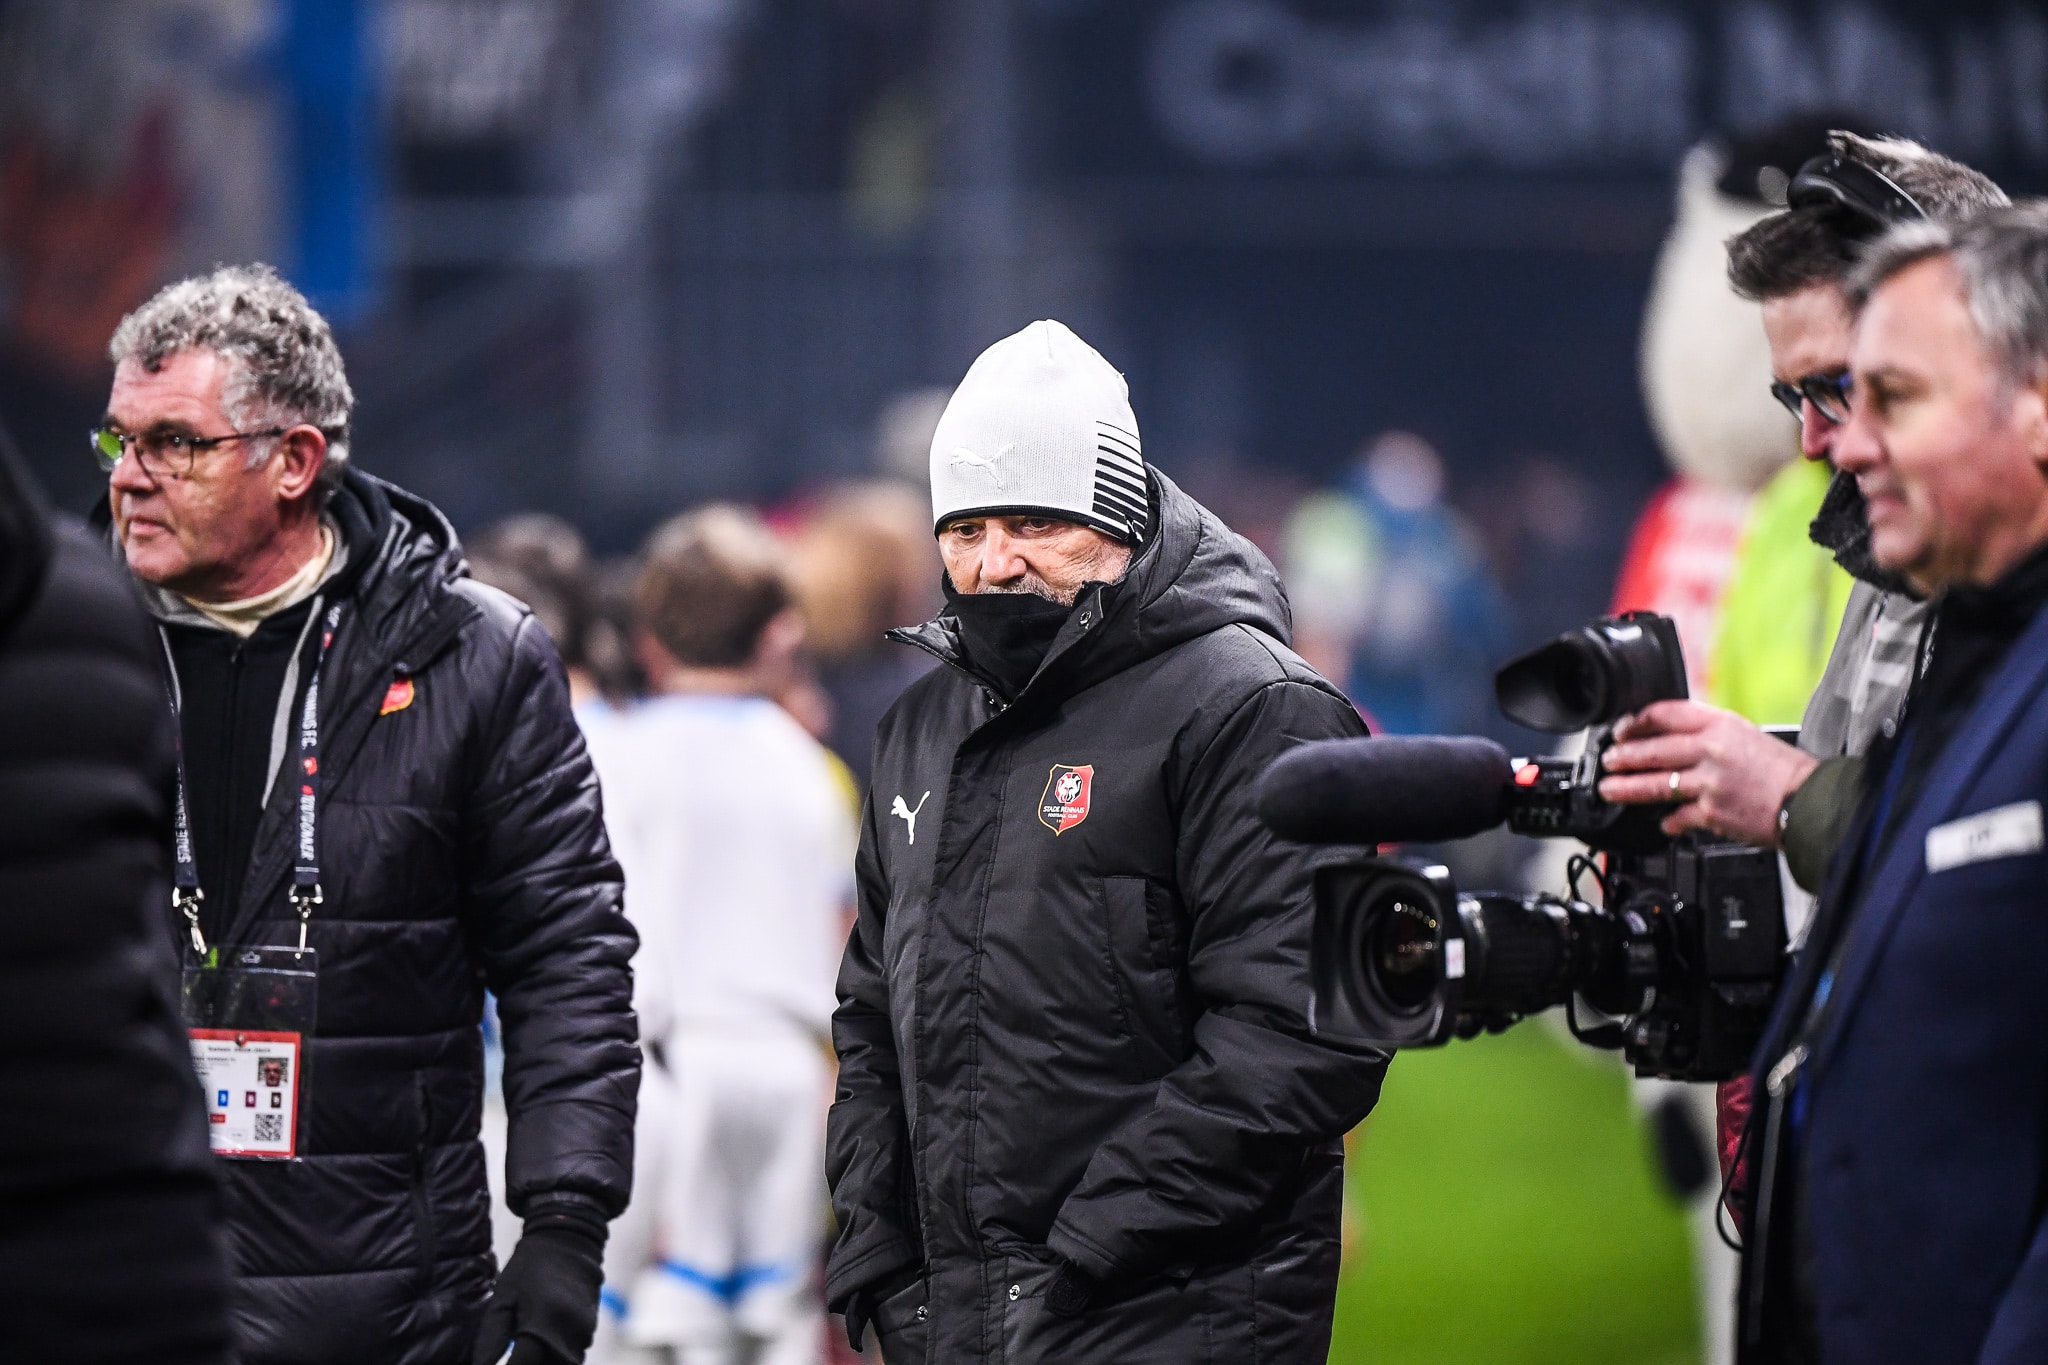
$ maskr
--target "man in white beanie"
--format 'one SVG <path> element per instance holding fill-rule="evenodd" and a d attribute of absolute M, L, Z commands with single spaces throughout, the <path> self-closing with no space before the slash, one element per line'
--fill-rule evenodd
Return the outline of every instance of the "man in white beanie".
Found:
<path fill-rule="evenodd" d="M 859 918 L 842 966 L 833 1035 L 842 1065 L 827 1149 L 839 1229 L 826 1295 L 858 1341 L 872 1323 L 891 1362 L 1321 1362 L 1326 1358 L 1338 1262 L 1343 1135 L 1375 1104 L 1387 1057 L 1319 1042 L 1309 1029 L 1310 850 L 1270 835 L 1252 810 L 1256 776 L 1293 744 L 1365 732 L 1348 701 L 1289 650 L 1286 597 L 1267 559 L 1146 463 L 1123 377 L 1061 323 L 1041 320 L 983 353 L 952 398 L 933 438 L 930 479 L 949 602 L 933 622 L 892 634 L 947 663 L 911 686 L 880 724 L 859 849 Z"/>

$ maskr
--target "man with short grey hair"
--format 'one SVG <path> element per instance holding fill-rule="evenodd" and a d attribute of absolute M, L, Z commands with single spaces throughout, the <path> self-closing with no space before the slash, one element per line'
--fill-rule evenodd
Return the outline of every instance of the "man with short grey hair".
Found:
<path fill-rule="evenodd" d="M 1812 926 L 1756 1059 L 1759 1104 L 1748 1129 L 1758 1159 L 1745 1258 L 1741 1345 L 1745 1362 L 2036 1362 L 2048 1355 L 2048 1047 L 2048 915 L 2043 915 L 2044 800 L 2048 800 L 2048 306 L 2048 206 L 1996 209 L 1962 224 L 1909 223 L 1879 241 L 1851 279 L 1853 402 L 1833 453 L 1867 503 L 1872 560 L 1931 602 L 1935 640 L 1896 730 L 1870 750 L 1855 814 L 1824 881 Z"/>
<path fill-rule="evenodd" d="M 108 475 L 111 531 L 155 618 L 181 738 L 174 927 L 185 956 L 185 1008 L 227 1196 L 238 1361 L 468 1363 L 540 1364 L 580 1361 L 594 1328 L 607 1223 L 627 1202 L 638 1064 L 628 962 L 635 942 L 559 660 L 540 625 L 519 602 L 469 579 L 453 530 L 435 508 L 347 463 L 352 392 L 328 325 L 287 282 L 265 267 L 229 267 L 169 286 L 122 322 L 110 345 L 116 378 L 92 447 Z M 482 1087 L 480 1017 L 486 987 L 496 994 L 505 1037 L 509 1202 L 526 1231 L 493 1288 L 488 1191 L 478 1134 Z"/>

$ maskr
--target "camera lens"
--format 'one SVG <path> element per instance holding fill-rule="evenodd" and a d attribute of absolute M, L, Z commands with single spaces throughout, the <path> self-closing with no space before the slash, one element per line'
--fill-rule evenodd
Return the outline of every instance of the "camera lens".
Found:
<path fill-rule="evenodd" d="M 1549 897 L 1490 892 L 1461 898 L 1460 912 L 1464 919 L 1470 958 L 1466 1000 L 1517 1014 L 1533 1013 L 1562 1002 L 1570 992 L 1574 959 L 1574 940 L 1579 928 L 1562 903 Z"/>
<path fill-rule="evenodd" d="M 1313 1026 L 1318 1034 L 1384 1048 L 1428 1046 L 1447 1041 L 1457 1021 L 1457 1000 L 1463 980 L 1446 977 L 1445 930 L 1457 926 L 1458 896 L 1444 867 L 1370 857 L 1357 863 L 1333 863 L 1316 871 L 1316 912 L 1310 960 L 1315 992 Z"/>
<path fill-rule="evenodd" d="M 1371 970 L 1383 998 L 1397 1009 L 1408 1011 L 1422 1007 L 1432 1000 L 1440 978 L 1439 923 L 1429 911 L 1403 898 L 1383 907 L 1373 916 L 1368 951 Z"/>

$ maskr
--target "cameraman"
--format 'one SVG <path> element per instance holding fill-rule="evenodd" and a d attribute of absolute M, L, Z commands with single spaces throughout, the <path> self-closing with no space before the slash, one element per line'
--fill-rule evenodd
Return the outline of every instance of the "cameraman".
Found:
<path fill-rule="evenodd" d="M 1927 609 L 1908 586 L 1872 563 L 1862 498 L 1854 479 L 1838 470 L 1809 534 L 1857 579 L 1818 689 L 1808 705 L 1795 750 L 1733 712 L 1692 701 L 1659 702 L 1620 722 L 1603 761 L 1602 797 L 1627 804 L 1679 803 L 1664 825 L 1667 834 L 1702 828 L 1742 842 L 1784 850 L 1795 881 L 1816 890 L 1853 798 L 1859 757 L 1892 725 L 1903 698 Z M 1846 410 L 1842 396 L 1850 345 L 1850 315 L 1843 285 L 1860 247 L 1897 217 L 1953 223 L 2008 200 L 1984 175 L 1909 141 L 1830 133 L 1829 154 L 1802 168 L 1792 208 L 1762 220 L 1728 242 L 1730 282 L 1738 293 L 1761 303 L 1777 395 L 1800 419 L 1800 445 L 1805 458 L 1831 461 Z M 1909 202 L 1889 198 L 1885 181 Z"/>
<path fill-rule="evenodd" d="M 1743 1357 L 1748 1362 L 2015 1362 L 2048 1359 L 2048 1228 L 2041 1197 L 2048 1169 L 2048 919 L 2042 912 L 2043 798 L 2048 795 L 2048 437 L 2048 204 L 1991 211 L 1958 227 L 1931 222 L 1899 227 L 1879 242 L 1852 278 L 1854 405 L 1833 449 L 1868 501 L 1873 560 L 1928 599 L 1940 645 L 1913 686 L 1897 732 L 1872 746 L 1852 822 L 1825 879 L 1809 935 L 1758 1055 L 1756 1082 L 1768 1093 L 1750 1124 L 1758 1169 L 1741 1306 Z"/>

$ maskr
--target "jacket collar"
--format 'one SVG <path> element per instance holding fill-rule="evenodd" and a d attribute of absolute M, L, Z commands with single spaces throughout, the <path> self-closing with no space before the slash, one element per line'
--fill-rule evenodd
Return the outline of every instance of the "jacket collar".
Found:
<path fill-rule="evenodd" d="M 481 612 L 449 585 L 468 571 L 452 527 L 438 510 L 424 500 L 351 468 L 330 508 L 365 536 L 366 549 L 348 582 L 348 610 L 323 672 L 321 713 L 331 725 L 331 738 L 323 738 L 322 764 L 325 790 L 338 791 L 376 720 L 379 700 L 393 680 L 424 670 Z M 235 922 L 225 927 L 222 942 L 238 943 L 282 901 L 291 865 L 295 784 L 279 782 L 260 820 Z"/>
<path fill-rule="evenodd" d="M 183 597 L 168 590 L 137 580 L 137 586 L 150 615 L 159 622 L 225 632 L 228 628 Z M 315 596 L 336 597 L 335 584 L 346 572 L 351 560 L 351 544 L 332 519 L 324 518 L 333 537 L 333 553 L 316 582 L 287 601 L 273 604 L 263 619 L 264 623 Z M 273 596 L 285 589 L 272 589 Z"/>

